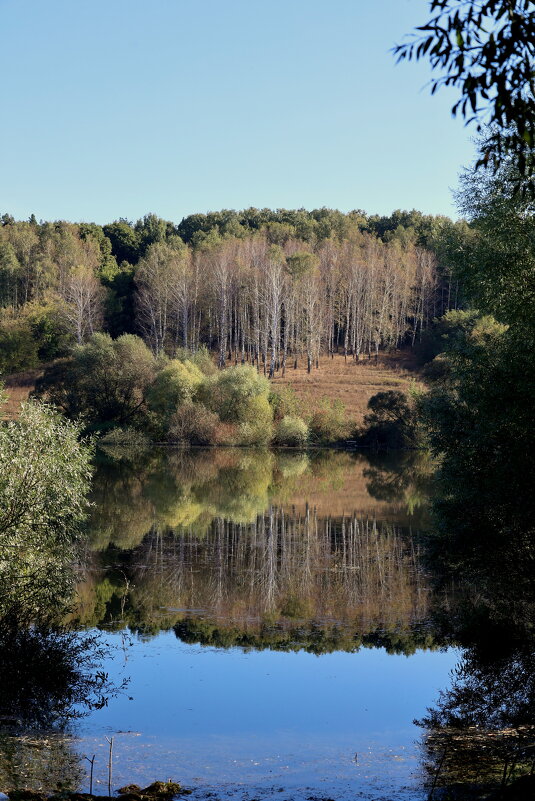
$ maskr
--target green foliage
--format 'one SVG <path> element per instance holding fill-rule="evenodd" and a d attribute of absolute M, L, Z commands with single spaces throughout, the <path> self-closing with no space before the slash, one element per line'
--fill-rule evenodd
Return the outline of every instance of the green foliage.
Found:
<path fill-rule="evenodd" d="M 286 261 L 287 269 L 292 279 L 299 280 L 308 274 L 309 274 L 317 267 L 319 260 L 315 254 L 305 251 L 299 251 L 289 256 L 288 256 Z"/>
<path fill-rule="evenodd" d="M 31 335 L 38 347 L 38 357 L 40 361 L 48 361 L 66 355 L 73 343 L 73 337 L 67 326 L 63 307 L 61 302 L 51 300 L 43 304 L 30 303 L 25 306 L 21 313 L 27 321 L 31 331 Z"/>
<path fill-rule="evenodd" d="M 396 390 L 380 392 L 370 398 L 367 404 L 369 411 L 364 418 L 366 429 L 361 439 L 361 443 L 379 448 L 394 448 L 413 447 L 419 443 L 419 434 L 415 406 L 403 392 Z"/>
<path fill-rule="evenodd" d="M 489 532 L 501 526 L 513 527 L 516 515 L 507 522 L 501 513 L 497 514 L 496 505 L 501 497 L 505 505 L 504 488 L 523 504 L 531 494 L 529 483 L 534 480 L 531 458 L 533 443 L 532 413 L 534 392 L 533 336 L 528 344 L 524 335 L 521 341 L 509 331 L 494 342 L 474 345 L 472 349 L 456 355 L 452 360 L 448 381 L 438 385 L 420 403 L 421 414 L 430 432 L 430 441 L 435 452 L 442 455 L 441 479 L 446 495 L 451 498 L 440 506 L 441 514 L 457 530 L 479 530 L 486 524 Z"/>
<path fill-rule="evenodd" d="M 307 424 L 300 418 L 286 415 L 277 424 L 273 442 L 278 445 L 283 445 L 298 447 L 305 447 L 308 442 L 310 433 Z"/>
<path fill-rule="evenodd" d="M 108 291 L 106 297 L 104 312 L 106 330 L 115 339 L 124 333 L 135 333 L 135 318 L 134 299 L 135 287 L 134 278 L 135 268 L 126 261 L 122 261 L 118 269 L 111 278 L 102 275 L 102 280 Z"/>
<path fill-rule="evenodd" d="M 28 303 L 18 309 L 17 314 L 12 310 L 4 310 L 0 317 L 0 370 L 7 373 L 19 371 L 36 367 L 42 359 L 46 361 L 66 354 L 72 344 L 72 338 L 67 326 L 63 307 L 60 302 L 51 300 L 42 304 Z"/>
<path fill-rule="evenodd" d="M 476 121 L 478 132 L 490 124 L 490 130 L 481 148 L 477 166 L 486 169 L 491 166 L 494 172 L 498 170 L 506 157 L 513 158 L 518 187 L 527 176 L 533 193 L 534 166 L 532 157 L 535 144 L 535 100 L 533 92 L 535 18 L 531 2 L 504 0 L 465 0 L 430 0 L 430 10 L 434 15 L 417 30 L 422 33 L 394 49 L 399 60 L 428 58 L 432 68 L 441 72 L 441 76 L 432 81 L 432 94 L 441 86 L 452 86 L 460 89 L 460 97 L 451 109 L 454 115 L 459 112 L 469 122 Z"/>
<path fill-rule="evenodd" d="M 205 376 L 214 375 L 217 371 L 217 367 L 206 345 L 201 345 L 194 353 L 185 348 L 177 348 L 175 354 L 175 358 L 181 361 L 188 361 L 195 365 Z"/>
<path fill-rule="evenodd" d="M 450 372 L 450 357 L 445 353 L 438 353 L 433 359 L 425 364 L 422 370 L 422 375 L 425 380 L 430 382 L 440 380 L 442 380 L 448 376 Z"/>
<path fill-rule="evenodd" d="M 162 426 L 166 429 L 171 415 L 183 404 L 191 402 L 195 393 L 203 379 L 203 375 L 199 368 L 190 361 L 180 361 L 175 359 L 171 361 L 162 369 L 158 373 L 146 393 L 147 408 L 154 414 L 158 425 Z"/>
<path fill-rule="evenodd" d="M 168 440 L 175 443 L 197 445 L 208 445 L 216 443 L 217 427 L 220 418 L 200 403 L 185 402 L 170 416 L 168 430 Z"/>
<path fill-rule="evenodd" d="M 469 310 L 450 310 L 443 317 L 434 320 L 433 325 L 423 332 L 420 343 L 416 346 L 416 354 L 421 364 L 426 364 L 440 354 L 459 352 L 470 347 L 473 343 L 498 336 L 505 331 L 505 327 L 489 315 L 481 315 L 480 311 L 468 309 Z"/>
<path fill-rule="evenodd" d="M 273 434 L 273 413 L 268 399 L 265 394 L 250 397 L 243 405 L 241 411 L 241 421 L 238 426 L 237 434 L 235 440 L 235 444 L 242 446 L 250 446 L 267 445 L 271 441 Z"/>
<path fill-rule="evenodd" d="M 218 237 L 241 236 L 265 229 L 270 242 L 283 246 L 290 238 L 299 238 L 309 243 L 314 243 L 320 240 L 331 238 L 349 238 L 366 225 L 366 218 L 363 212 L 356 211 L 344 214 L 337 210 L 322 208 L 309 211 L 302 209 L 294 210 L 280 209 L 276 210 L 249 208 L 242 211 L 226 210 L 204 214 L 193 214 L 183 219 L 177 228 L 178 233 L 186 243 L 198 243 L 204 241 L 207 235 L 215 233 Z"/>
<path fill-rule="evenodd" d="M 514 194 L 514 186 L 518 176 L 510 162 L 506 162 L 494 176 L 489 169 L 485 172 L 467 171 L 461 178 L 461 189 L 457 196 L 458 203 L 462 211 L 471 221 L 474 234 L 461 251 L 452 254 L 455 271 L 470 301 L 484 313 L 491 314 L 502 324 L 535 327 L 535 284 L 533 277 L 535 270 L 535 205 L 534 200 Z"/>
<path fill-rule="evenodd" d="M 108 334 L 94 334 L 87 343 L 74 349 L 72 360 L 54 365 L 46 370 L 42 379 L 36 383 L 36 395 L 49 401 L 62 408 L 69 417 L 80 415 L 89 425 L 99 428 L 105 428 L 115 424 L 120 426 L 138 420 L 144 412 L 145 394 L 154 377 L 156 370 L 155 358 L 141 339 L 133 335 L 126 334 L 113 341 Z"/>
<path fill-rule="evenodd" d="M 121 219 L 103 227 L 103 231 L 112 244 L 112 250 L 118 263 L 125 261 L 135 265 L 141 256 L 141 237 L 139 232 L 134 230 L 132 226 L 128 221 Z"/>
<path fill-rule="evenodd" d="M 348 420 L 344 404 L 338 399 L 331 400 L 324 397 L 312 415 L 309 423 L 310 437 L 311 441 L 320 444 L 326 444 L 335 443 L 348 438 L 354 428 L 354 424 Z"/>
<path fill-rule="evenodd" d="M 27 320 L 16 319 L 11 315 L 0 320 L 0 371 L 4 373 L 16 372 L 35 367 L 38 363 L 38 343 L 33 339 L 31 328 Z"/>
<path fill-rule="evenodd" d="M 0 620 L 12 617 L 28 623 L 53 610 L 59 610 L 68 599 L 73 585 L 73 567 L 77 542 L 87 509 L 86 499 L 91 473 L 89 462 L 91 454 L 90 448 L 79 441 L 79 428 L 48 407 L 33 402 L 23 406 L 19 419 L 0 428 L 0 551 L 4 556 L 0 561 Z"/>
<path fill-rule="evenodd" d="M 469 337 L 449 351 L 449 375 L 420 400 L 419 405 L 433 451 L 442 457 L 437 486 L 440 491 L 435 507 L 436 526 L 446 541 L 454 539 L 470 548 L 480 540 L 488 548 L 501 549 L 503 541 L 522 542 L 532 539 L 534 514 L 532 488 L 535 483 L 532 454 L 535 448 L 533 422 L 533 398 L 535 394 L 535 322 L 533 308 L 535 249 L 533 207 L 514 191 L 515 180 L 507 180 L 511 167 L 504 167 L 497 176 L 481 176 L 477 183 L 472 173 L 463 186 L 462 205 L 471 209 L 477 237 L 472 248 L 468 250 L 459 273 L 466 277 L 467 290 L 483 312 L 492 313 L 505 325 L 498 326 L 489 318 L 480 320 L 478 335 Z"/>
<path fill-rule="evenodd" d="M 269 404 L 268 400 L 270 385 L 267 378 L 259 374 L 255 368 L 249 365 L 238 365 L 220 371 L 216 374 L 206 379 L 199 389 L 198 394 L 198 399 L 214 412 L 218 414 L 221 420 L 226 423 L 254 423 L 258 407 L 253 400 L 257 398 L 264 398 Z"/>
<path fill-rule="evenodd" d="M 10 307 L 15 308 L 18 304 L 18 286 L 20 279 L 21 268 L 16 255 L 13 245 L 9 242 L 4 241 L 0 239 L 0 307 Z"/>
<path fill-rule="evenodd" d="M 271 391 L 269 398 L 270 403 L 272 407 L 275 421 L 279 421 L 284 417 L 288 415 L 294 417 L 298 417 L 301 410 L 301 404 L 293 388 L 288 385 L 282 385 Z"/>

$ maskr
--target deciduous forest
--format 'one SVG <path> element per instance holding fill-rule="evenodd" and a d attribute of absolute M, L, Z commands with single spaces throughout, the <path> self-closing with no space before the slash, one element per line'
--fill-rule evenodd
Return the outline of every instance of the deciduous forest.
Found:
<path fill-rule="evenodd" d="M 321 353 L 341 352 L 356 359 L 384 348 L 413 344 L 431 320 L 459 302 L 458 284 L 452 277 L 444 243 L 469 236 L 466 224 L 414 212 L 395 212 L 389 217 L 368 216 L 358 211 L 346 214 L 326 209 L 311 212 L 249 209 L 242 212 L 225 211 L 187 217 L 177 225 L 150 214 L 133 224 L 122 219 L 102 227 L 92 223 L 17 221 L 4 213 L 0 230 L 0 369 L 9 373 L 67 354 L 71 345 L 84 343 L 95 331 L 105 331 L 116 337 L 126 332 L 141 335 L 155 355 L 174 352 L 180 346 L 194 353 L 202 343 L 217 353 L 220 367 L 228 361 L 258 363 L 269 376 L 304 359 L 310 371 Z"/>

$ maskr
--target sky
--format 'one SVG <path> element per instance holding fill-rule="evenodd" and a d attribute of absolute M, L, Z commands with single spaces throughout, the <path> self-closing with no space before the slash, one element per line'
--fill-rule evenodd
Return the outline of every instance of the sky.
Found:
<path fill-rule="evenodd" d="M 390 48 L 428 18 L 428 0 L 149 0 L 0 0 L 0 66 L 2 77 L 2 123 L 0 127 L 0 210 L 23 220 L 33 212 L 38 219 L 107 222 L 123 217 L 132 220 L 151 212 L 177 223 L 190 213 L 245 207 L 362 209 L 369 213 L 387 214 L 398 208 L 456 216 L 452 195 L 461 168 L 474 160 L 473 132 L 449 114 L 456 96 L 449 90 L 430 95 L 431 70 L 427 63 L 396 64 Z"/>

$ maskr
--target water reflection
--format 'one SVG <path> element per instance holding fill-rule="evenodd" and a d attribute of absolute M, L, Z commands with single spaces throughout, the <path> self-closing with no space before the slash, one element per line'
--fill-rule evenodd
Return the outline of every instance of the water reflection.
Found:
<path fill-rule="evenodd" d="M 307 454 L 200 450 L 196 452 L 155 453 L 143 466 L 104 463 L 96 477 L 94 514 L 91 523 L 93 550 L 91 567 L 80 587 L 78 621 L 83 624 L 128 626 L 145 633 L 173 627 L 186 640 L 263 645 L 355 650 L 363 639 L 408 653 L 434 642 L 425 622 L 429 616 L 428 582 L 420 563 L 420 546 L 410 529 L 421 524 L 424 513 L 422 476 L 426 474 L 417 455 L 405 456 L 403 467 L 341 453 Z"/>
<path fill-rule="evenodd" d="M 451 529 L 430 542 L 428 558 L 433 568 L 434 595 L 442 600 L 435 608 L 435 624 L 445 641 L 454 641 L 463 647 L 463 655 L 451 680 L 421 723 L 426 731 L 423 746 L 428 789 L 434 798 L 451 794 L 460 799 L 487 798 L 492 791 L 499 797 L 530 798 L 535 794 L 535 598 L 535 557 L 528 503 L 520 509 L 513 495 L 508 501 L 502 492 L 494 506 L 494 525 L 473 526 L 469 534 L 464 527 Z M 442 509 L 459 514 L 459 494 L 452 491 Z M 486 508 L 485 516 L 492 521 L 492 509 Z M 455 592 L 443 595 L 454 584 Z"/>
<path fill-rule="evenodd" d="M 3 792 L 28 789 L 35 791 L 58 791 L 62 790 L 73 791 L 80 787 L 85 773 L 71 738 L 64 733 L 52 732 L 41 733 L 35 732 L 14 733 L 8 732 L 0 732 L 0 786 Z"/>
<path fill-rule="evenodd" d="M 535 656 L 535 555 L 523 508 L 500 497 L 496 526 L 488 508 L 478 529 L 476 510 L 463 511 L 464 483 L 439 504 L 432 536 L 427 502 L 431 464 L 420 454 L 368 456 L 329 452 L 311 454 L 208 450 L 146 453 L 141 460 L 101 461 L 95 479 L 88 551 L 81 567 L 76 609 L 69 619 L 75 628 L 98 627 L 137 633 L 131 653 L 134 704 L 124 697 L 98 712 L 106 730 L 143 730 L 123 771 L 126 782 L 137 764 L 141 784 L 172 771 L 177 752 L 192 756 L 191 782 L 208 760 L 213 775 L 226 766 L 229 783 L 237 781 L 261 749 L 269 783 L 275 745 L 281 744 L 280 707 L 270 701 L 277 671 L 276 697 L 286 706 L 285 729 L 289 752 L 309 753 L 311 763 L 298 781 L 312 783 L 315 792 L 323 779 L 310 767 L 333 742 L 339 751 L 321 770 L 355 784 L 365 797 L 372 798 L 381 771 L 383 796 L 407 786 L 413 731 L 406 727 L 417 714 L 422 728 L 420 789 L 408 788 L 405 798 L 484 798 L 532 772 L 535 759 Z M 4 787 L 27 786 L 54 788 L 68 777 L 72 786 L 80 784 L 80 768 L 71 739 L 56 732 L 43 735 L 5 733 L 0 739 L 0 780 Z M 23 718 L 23 696 L 40 713 L 33 718 L 43 726 L 60 721 L 77 696 L 72 686 L 38 698 L 39 686 L 21 668 L 43 664 L 28 648 L 6 656 L 0 694 L 0 711 Z M 453 655 L 432 650 L 444 646 L 461 647 L 461 658 L 449 684 L 444 680 Z M 352 760 L 355 750 L 366 750 L 366 766 L 359 774 Z M 402 674 L 405 709 L 393 711 L 401 696 L 394 684 Z M 399 767 L 384 768 L 396 741 Z M 146 678 L 150 658 L 158 668 L 158 684 Z M 312 726 L 310 713 L 324 696 L 328 700 Z M 227 728 L 237 708 L 244 731 Z M 250 730 L 264 738 L 262 746 L 249 743 Z M 323 734 L 323 718 L 334 716 L 332 730 Z M 441 671 L 443 690 L 436 695 L 435 671 Z M 410 660 L 385 655 L 383 648 L 392 654 L 417 654 Z M 97 707 L 104 696 L 85 694 Z M 88 662 L 87 679 L 99 674 Z M 154 741 L 162 742 L 161 750 L 150 752 Z M 312 662 L 310 654 L 330 654 Z M 228 767 L 240 764 L 238 775 Z"/>

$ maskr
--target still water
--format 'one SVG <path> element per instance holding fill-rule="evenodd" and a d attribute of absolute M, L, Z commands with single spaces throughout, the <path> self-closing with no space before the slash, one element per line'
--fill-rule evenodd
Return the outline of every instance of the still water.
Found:
<path fill-rule="evenodd" d="M 114 737 L 113 787 L 170 778 L 194 789 L 193 797 L 311 799 L 424 799 L 421 730 L 412 721 L 423 716 L 448 682 L 459 653 L 440 637 L 433 622 L 435 603 L 422 553 L 427 517 L 427 482 L 431 467 L 413 454 L 384 458 L 333 452 L 310 454 L 225 450 L 202 450 L 185 452 L 156 452 L 134 459 L 119 453 L 99 460 L 94 489 L 89 546 L 80 574 L 76 612 L 71 622 L 80 627 L 100 629 L 110 650 L 104 669 L 117 684 L 129 678 L 127 689 L 73 725 L 54 747 L 80 769 L 79 786 L 87 790 L 86 758 L 95 754 L 96 792 L 107 793 L 108 738 Z M 53 784 L 54 768 L 47 766 Z"/>

